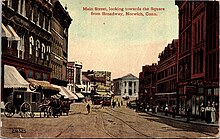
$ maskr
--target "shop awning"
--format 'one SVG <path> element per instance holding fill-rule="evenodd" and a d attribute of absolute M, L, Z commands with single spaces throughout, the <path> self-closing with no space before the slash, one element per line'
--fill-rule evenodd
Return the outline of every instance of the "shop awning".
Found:
<path fill-rule="evenodd" d="M 70 100 L 77 99 L 78 99 L 78 97 L 65 87 L 64 86 L 60 86 L 52 84 L 52 86 L 60 89 L 60 92 L 59 93 L 65 97 L 63 98 L 69 98 Z"/>
<path fill-rule="evenodd" d="M 107 92 L 105 91 L 97 91 L 96 93 L 100 95 L 107 95 Z"/>
<path fill-rule="evenodd" d="M 75 93 L 78 98 L 86 98 L 81 94 L 83 93 Z"/>
<path fill-rule="evenodd" d="M 84 87 L 84 85 L 75 84 L 76 87 L 80 89 L 83 89 Z"/>
<path fill-rule="evenodd" d="M 176 92 L 171 92 L 167 93 L 155 93 L 155 95 L 173 95 L 178 93 Z"/>
<path fill-rule="evenodd" d="M 15 31 L 10 25 L 7 25 L 7 28 L 9 32 L 10 32 L 12 36 L 9 38 L 7 39 L 10 40 L 16 40 L 17 41 L 22 40 L 20 38 Z"/>
<path fill-rule="evenodd" d="M 4 65 L 4 88 L 27 88 L 29 87 L 29 83 L 22 77 L 15 67 L 7 65 Z"/>
<path fill-rule="evenodd" d="M 3 23 L 2 24 L 2 37 L 4 37 L 11 38 L 12 36 L 8 29 L 5 27 Z"/>
<path fill-rule="evenodd" d="M 46 89 L 60 92 L 60 89 L 56 87 L 54 87 L 47 81 L 41 81 L 29 78 L 28 77 L 28 82 L 29 80 L 30 84 L 33 84 L 35 86 L 40 86 L 43 88 L 41 89 Z"/>

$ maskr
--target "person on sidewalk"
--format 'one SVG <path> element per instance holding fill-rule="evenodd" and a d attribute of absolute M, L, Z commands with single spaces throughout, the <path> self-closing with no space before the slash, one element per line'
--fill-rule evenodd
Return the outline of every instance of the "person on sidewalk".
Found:
<path fill-rule="evenodd" d="M 191 121 L 190 120 L 191 114 L 191 108 L 188 104 L 186 108 L 187 118 L 187 122 Z"/>
<path fill-rule="evenodd" d="M 168 116 L 168 104 L 166 104 L 165 109 L 165 116 Z"/>
<path fill-rule="evenodd" d="M 206 117 L 206 121 L 208 124 L 211 123 L 211 108 L 210 101 L 208 101 L 207 107 L 205 109 Z"/>
<path fill-rule="evenodd" d="M 173 118 L 175 118 L 176 112 L 176 107 L 177 106 L 173 105 L 172 110 L 173 114 Z"/>
<path fill-rule="evenodd" d="M 216 111 L 215 106 L 215 102 L 212 103 L 211 112 L 211 123 L 214 124 L 216 119 L 215 114 Z"/>
<path fill-rule="evenodd" d="M 90 112 L 91 107 L 89 103 L 88 103 L 86 107 L 87 109 L 88 115 Z"/>
<path fill-rule="evenodd" d="M 215 111 L 216 116 L 214 117 L 216 117 L 216 121 L 218 121 L 219 117 L 219 107 L 217 102 L 215 105 L 215 107 L 216 113 Z"/>
<path fill-rule="evenodd" d="M 201 117 L 202 122 L 205 118 L 205 106 L 204 108 L 203 104 L 202 102 L 200 106 L 201 116 Z"/>

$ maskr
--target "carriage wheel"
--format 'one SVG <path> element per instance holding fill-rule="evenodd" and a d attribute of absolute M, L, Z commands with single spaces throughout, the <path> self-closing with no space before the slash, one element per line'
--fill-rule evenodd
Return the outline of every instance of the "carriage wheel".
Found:
<path fill-rule="evenodd" d="M 15 112 L 15 109 L 12 103 L 11 102 L 7 102 L 5 105 L 4 115 L 9 118 L 13 116 Z"/>
<path fill-rule="evenodd" d="M 32 111 L 31 110 L 31 105 L 29 103 L 25 102 L 20 106 L 21 117 L 27 117 L 29 114 L 31 116 Z"/>

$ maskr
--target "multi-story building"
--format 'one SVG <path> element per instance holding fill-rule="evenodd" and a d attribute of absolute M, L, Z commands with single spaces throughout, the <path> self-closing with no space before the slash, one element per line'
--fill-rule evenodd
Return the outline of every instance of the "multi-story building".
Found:
<path fill-rule="evenodd" d="M 177 77 L 178 82 L 179 94 L 179 113 L 184 115 L 186 106 L 191 107 L 192 111 L 192 115 L 196 116 L 201 114 L 199 108 L 202 102 L 206 106 L 208 101 L 213 102 L 219 103 L 219 64 L 219 29 L 219 2 L 215 1 L 209 2 L 204 2 L 196 1 L 198 2 L 180 1 L 176 1 L 176 5 L 178 6 L 179 10 L 179 34 L 178 69 Z"/>
<path fill-rule="evenodd" d="M 4 83 L 4 73 L 10 71 L 4 71 L 5 65 L 9 65 L 14 67 L 17 69 L 24 79 L 30 78 L 39 80 L 50 81 L 51 77 L 50 75 L 52 70 L 49 66 L 50 62 L 51 46 L 51 40 L 50 23 L 52 15 L 52 5 L 50 1 L 46 1 L 40 0 L 37 1 L 33 0 L 8 0 L 6 1 L 2 1 L 2 46 L 2 65 L 1 72 L 3 76 L 1 76 L 1 92 L 2 98 L 6 98 L 10 91 L 13 91 L 8 88 L 3 91 Z"/>
<path fill-rule="evenodd" d="M 139 86 L 139 82 L 138 78 L 131 74 L 129 74 L 127 75 L 113 80 L 114 87 L 114 91 L 113 93 L 117 96 L 123 97 L 124 98 L 128 97 L 132 99 L 134 99 L 138 98 Z"/>
<path fill-rule="evenodd" d="M 139 102 L 144 104 L 145 107 L 147 105 L 152 106 L 154 104 L 156 88 L 156 74 L 157 64 L 155 63 L 151 64 L 153 65 L 148 65 L 142 66 L 142 72 L 139 73 L 139 90 L 138 94 Z"/>
<path fill-rule="evenodd" d="M 67 85 L 70 90 L 74 93 L 80 93 L 84 87 L 82 84 L 82 62 L 76 61 L 72 61 L 74 62 L 68 62 L 67 67 L 67 71 L 68 71 L 67 73 L 68 85 Z"/>
<path fill-rule="evenodd" d="M 51 83 L 63 86 L 67 86 L 67 69 L 68 49 L 68 30 L 72 20 L 67 11 L 67 7 L 64 9 L 59 0 L 51 0 L 52 6 L 53 4 L 52 11 L 53 13 L 51 19 L 51 38 L 52 36 L 51 43 L 52 41 L 51 48 L 51 60 L 50 67 L 52 68 L 51 79 Z"/>
<path fill-rule="evenodd" d="M 50 74 L 52 70 L 49 66 L 50 62 L 51 46 L 51 33 L 50 28 L 52 13 L 52 3 L 49 1 L 37 0 L 39 1 L 32 0 L 28 1 L 24 0 L 19 0 L 15 1 L 10 0 L 2 2 L 2 27 L 3 31 L 11 35 L 2 35 L 2 61 L 3 65 L 6 64 L 16 67 L 21 74 L 25 78 L 33 78 L 39 80 L 43 80 L 50 81 L 51 77 Z"/>
<path fill-rule="evenodd" d="M 91 95 L 99 94 L 100 95 L 110 95 L 112 94 L 111 89 L 112 88 L 111 81 L 111 72 L 107 71 L 97 71 L 89 70 L 85 72 L 83 72 L 83 75 L 90 79 Z"/>
<path fill-rule="evenodd" d="M 175 39 L 171 42 L 173 43 L 168 44 L 165 48 L 159 55 L 159 59 L 157 67 L 157 74 L 156 87 L 156 91 L 157 93 L 155 94 L 156 98 L 156 102 L 159 107 L 159 109 L 164 110 L 165 105 L 168 104 L 169 110 L 172 110 L 172 106 L 175 105 L 177 105 L 177 97 L 178 93 L 177 82 L 177 55 L 178 45 L 178 41 L 179 40 Z"/>

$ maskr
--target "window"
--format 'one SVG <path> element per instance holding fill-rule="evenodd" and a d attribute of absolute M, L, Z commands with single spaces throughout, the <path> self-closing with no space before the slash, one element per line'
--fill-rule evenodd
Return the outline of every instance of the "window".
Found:
<path fill-rule="evenodd" d="M 129 90 L 129 94 L 131 97 L 132 93 L 132 90 L 130 88 Z"/>
<path fill-rule="evenodd" d="M 47 47 L 46 60 L 49 61 L 50 51 L 50 46 L 47 46 Z"/>
<path fill-rule="evenodd" d="M 33 78 L 33 71 L 29 71 L 28 74 L 28 78 Z"/>
<path fill-rule="evenodd" d="M 38 39 L 36 42 L 36 62 L 39 56 L 40 43 L 40 41 Z"/>
<path fill-rule="evenodd" d="M 29 41 L 30 42 L 29 47 L 29 58 L 32 58 L 32 56 L 33 52 L 32 54 L 34 44 L 34 40 L 32 36 L 30 36 Z"/>
<path fill-rule="evenodd" d="M 43 73 L 43 79 L 44 81 L 48 81 L 49 79 L 49 75 L 45 73 Z"/>
<path fill-rule="evenodd" d="M 35 79 L 40 80 L 41 80 L 41 73 L 37 72 L 35 74 Z"/>
<path fill-rule="evenodd" d="M 44 59 L 45 50 L 45 46 L 42 42 L 41 55 L 41 59 Z"/>
<path fill-rule="evenodd" d="M 19 41 L 17 46 L 18 54 L 18 58 L 24 59 L 24 50 L 25 52 L 24 43 L 24 36 L 22 36 L 20 42 Z"/>
<path fill-rule="evenodd" d="M 129 87 L 132 87 L 132 82 L 130 80 L 129 84 Z"/>

